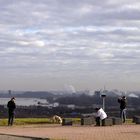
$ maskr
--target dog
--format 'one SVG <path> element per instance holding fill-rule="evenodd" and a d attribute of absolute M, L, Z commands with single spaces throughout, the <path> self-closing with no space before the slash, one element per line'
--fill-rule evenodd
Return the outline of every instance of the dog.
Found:
<path fill-rule="evenodd" d="M 62 118 L 60 116 L 56 115 L 54 115 L 51 119 L 53 123 L 57 123 L 62 124 Z"/>

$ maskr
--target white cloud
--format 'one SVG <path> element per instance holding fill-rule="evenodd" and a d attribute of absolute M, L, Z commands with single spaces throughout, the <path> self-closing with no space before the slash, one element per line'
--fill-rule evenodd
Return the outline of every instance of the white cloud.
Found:
<path fill-rule="evenodd" d="M 79 89 L 97 87 L 102 86 L 108 80 L 114 83 L 109 82 L 110 86 L 114 87 L 116 80 L 118 84 L 117 87 L 122 88 L 123 82 L 128 90 L 131 84 L 135 88 L 140 89 L 133 84 L 135 78 L 136 84 L 140 82 L 138 78 L 140 66 L 140 44 L 139 40 L 140 32 L 140 12 L 139 8 L 140 2 L 137 0 L 132 1 L 130 0 L 118 0 L 120 1 L 106 0 L 95 1 L 93 0 L 80 0 L 82 1 L 73 0 L 69 1 L 65 0 L 48 0 L 44 1 L 32 0 L 24 1 L 12 0 L 14 1 L 6 0 L 8 1 L 0 0 L 0 60 L 0 75 L 5 77 L 5 84 L 7 81 L 10 86 L 9 77 L 11 76 L 13 80 L 15 76 L 16 78 L 14 86 L 16 88 L 16 83 L 21 80 L 20 78 L 21 72 L 23 80 L 29 79 L 31 88 L 33 88 L 35 76 L 40 81 L 47 82 L 49 86 L 45 84 L 37 87 L 40 88 L 62 88 L 65 83 L 70 83 Z M 128 83 L 127 81 L 127 75 L 128 72 L 131 77 Z M 84 85 L 82 82 L 78 83 L 79 80 L 85 81 Z M 90 83 L 95 83 L 97 78 L 97 84 L 93 85 Z M 54 84 L 53 84 L 55 80 L 58 81 Z M 50 84 L 47 81 L 49 78 Z M 102 81 L 103 79 L 107 80 Z"/>

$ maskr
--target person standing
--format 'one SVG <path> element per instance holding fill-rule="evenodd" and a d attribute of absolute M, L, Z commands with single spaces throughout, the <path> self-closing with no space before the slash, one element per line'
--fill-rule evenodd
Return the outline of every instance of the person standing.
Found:
<path fill-rule="evenodd" d="M 107 114 L 105 112 L 102 108 L 97 108 L 99 107 L 95 108 L 96 112 L 96 126 L 100 126 L 100 119 L 102 122 L 102 126 L 106 125 L 105 124 L 105 119 L 107 118 Z"/>
<path fill-rule="evenodd" d="M 126 103 L 127 105 L 126 97 L 124 96 L 120 97 L 122 98 L 118 98 L 118 102 L 120 105 L 120 118 L 121 118 L 123 123 L 125 123 L 126 119 Z"/>
<path fill-rule="evenodd" d="M 14 119 L 15 115 L 16 104 L 15 103 L 15 99 L 13 96 L 10 101 L 9 100 L 7 104 L 8 110 L 8 125 L 9 127 L 11 125 L 12 127 Z"/>

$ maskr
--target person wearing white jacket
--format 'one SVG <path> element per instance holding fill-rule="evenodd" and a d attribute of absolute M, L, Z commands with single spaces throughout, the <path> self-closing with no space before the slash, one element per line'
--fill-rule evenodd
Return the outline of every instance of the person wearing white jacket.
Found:
<path fill-rule="evenodd" d="M 105 122 L 106 117 L 107 119 L 107 114 L 105 112 L 102 108 L 95 108 L 96 112 L 96 126 L 100 126 L 100 119 L 102 123 L 102 126 L 104 126 Z"/>

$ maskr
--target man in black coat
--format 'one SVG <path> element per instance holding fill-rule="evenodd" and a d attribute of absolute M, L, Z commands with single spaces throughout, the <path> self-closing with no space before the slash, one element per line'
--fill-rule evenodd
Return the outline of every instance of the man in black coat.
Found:
<path fill-rule="evenodd" d="M 12 127 L 13 123 L 15 114 L 16 103 L 15 105 L 15 99 L 13 96 L 10 101 L 9 100 L 7 105 L 8 109 L 8 125 L 11 125 Z"/>
<path fill-rule="evenodd" d="M 126 97 L 124 95 L 123 97 L 118 99 L 118 101 L 120 105 L 120 116 L 123 122 L 124 124 L 126 120 L 126 103 L 127 105 Z"/>

